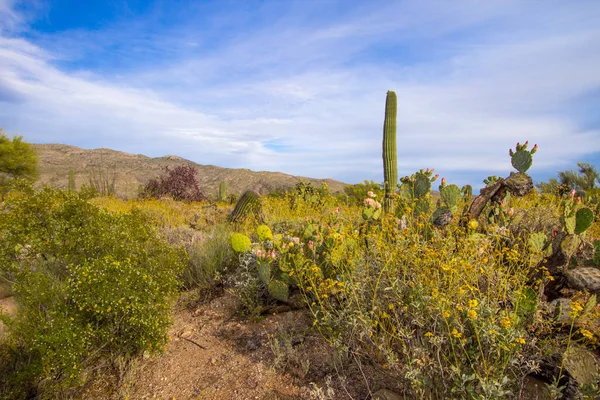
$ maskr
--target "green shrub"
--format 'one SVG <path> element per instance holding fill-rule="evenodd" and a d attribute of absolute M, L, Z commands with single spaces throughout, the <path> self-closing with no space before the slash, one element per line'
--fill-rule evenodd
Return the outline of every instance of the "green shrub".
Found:
<path fill-rule="evenodd" d="M 9 337 L 0 350 L 8 358 L 0 370 L 0 393 L 6 398 L 26 398 L 37 385 L 42 398 L 65 397 L 68 389 L 85 382 L 87 370 L 101 361 L 137 355 L 144 351 L 157 351 L 166 343 L 171 296 L 175 294 L 178 286 L 177 278 L 183 269 L 185 254 L 160 239 L 144 213 L 137 211 L 115 215 L 88 203 L 84 195 L 45 188 L 38 192 L 17 194 L 2 204 L 0 210 L 0 276 L 12 282 L 19 309 L 17 318 L 2 317 L 9 329 Z"/>

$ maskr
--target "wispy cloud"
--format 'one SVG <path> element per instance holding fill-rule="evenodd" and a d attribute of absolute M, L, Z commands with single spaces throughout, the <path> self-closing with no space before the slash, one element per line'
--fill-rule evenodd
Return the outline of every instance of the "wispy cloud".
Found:
<path fill-rule="evenodd" d="M 531 173 L 541 177 L 572 166 L 582 158 L 597 160 L 600 149 L 600 126 L 589 123 L 589 117 L 573 109 L 583 99 L 599 102 L 600 76 L 600 9 L 595 2 L 578 2 L 577 6 L 556 2 L 541 4 L 514 1 L 464 2 L 328 2 L 251 2 L 230 12 L 226 2 L 184 4 L 175 10 L 158 3 L 143 12 L 115 18 L 101 27 L 65 29 L 50 33 L 40 29 L 0 31 L 0 124 L 10 132 L 19 133 L 36 142 L 61 142 L 87 147 L 106 147 L 151 155 L 177 154 L 201 163 L 280 171 L 307 176 L 330 177 L 352 182 L 370 179 L 381 181 L 381 132 L 385 94 L 388 88 L 398 93 L 398 151 L 400 174 L 406 174 L 430 166 L 459 183 L 493 174 L 506 174 L 510 169 L 508 148 L 525 139 L 541 144 Z M 0 0 L 0 22 L 20 19 L 14 4 Z"/>

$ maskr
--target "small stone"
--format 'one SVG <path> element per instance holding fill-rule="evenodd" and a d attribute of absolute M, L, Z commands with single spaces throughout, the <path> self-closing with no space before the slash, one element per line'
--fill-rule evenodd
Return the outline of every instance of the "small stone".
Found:
<path fill-rule="evenodd" d="M 582 290 L 587 290 L 590 292 L 600 292 L 600 269 L 592 267 L 580 267 L 565 272 L 565 275 L 570 286 L 575 289 Z"/>
<path fill-rule="evenodd" d="M 181 337 L 186 338 L 190 338 L 192 335 L 192 331 L 190 330 L 186 330 L 181 333 Z"/>
<path fill-rule="evenodd" d="M 572 344 L 565 354 L 564 362 L 565 368 L 580 385 L 588 385 L 596 382 L 596 378 L 600 373 L 600 366 L 593 354 L 582 346 Z"/>

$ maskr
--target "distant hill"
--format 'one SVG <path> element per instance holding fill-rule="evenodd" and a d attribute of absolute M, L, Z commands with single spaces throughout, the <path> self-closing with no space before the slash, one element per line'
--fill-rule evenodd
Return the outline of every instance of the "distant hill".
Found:
<path fill-rule="evenodd" d="M 328 185 L 331 192 L 343 192 L 344 183 L 330 179 L 316 179 L 289 175 L 280 172 L 254 171 L 247 169 L 234 169 L 208 165 L 201 165 L 174 155 L 153 158 L 138 154 L 131 154 L 104 148 L 89 150 L 62 144 L 33 144 L 39 155 L 39 164 L 40 178 L 37 184 L 47 184 L 61 188 L 67 188 L 69 171 L 74 170 L 76 188 L 78 189 L 84 184 L 88 184 L 91 177 L 100 175 L 115 179 L 115 191 L 118 196 L 130 198 L 137 196 L 139 186 L 145 184 L 149 179 L 161 175 L 166 167 L 172 168 L 179 165 L 192 164 L 198 171 L 198 179 L 201 189 L 211 198 L 215 198 L 221 181 L 227 182 L 227 193 L 239 195 L 249 188 L 263 194 L 282 188 L 289 188 L 301 181 L 310 182 L 319 187 L 323 182 Z"/>

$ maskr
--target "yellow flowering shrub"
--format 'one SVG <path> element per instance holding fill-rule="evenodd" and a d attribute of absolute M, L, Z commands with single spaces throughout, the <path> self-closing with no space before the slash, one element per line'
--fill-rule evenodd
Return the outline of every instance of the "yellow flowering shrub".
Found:
<path fill-rule="evenodd" d="M 177 292 L 177 278 L 183 269 L 186 258 L 184 253 L 163 241 L 149 222 L 148 216 L 139 210 L 114 214 L 89 203 L 83 194 L 46 189 L 3 202 L 0 211 L 0 275 L 12 282 L 20 313 L 14 318 L 1 317 L 8 327 L 8 340 L 1 345 L 0 385 L 10 399 L 27 398 L 30 390 L 41 380 L 45 382 L 39 395 L 43 398 L 67 398 L 66 390 L 84 382 L 86 371 L 104 359 L 135 356 L 144 351 L 159 351 L 166 342 L 172 296 Z"/>

